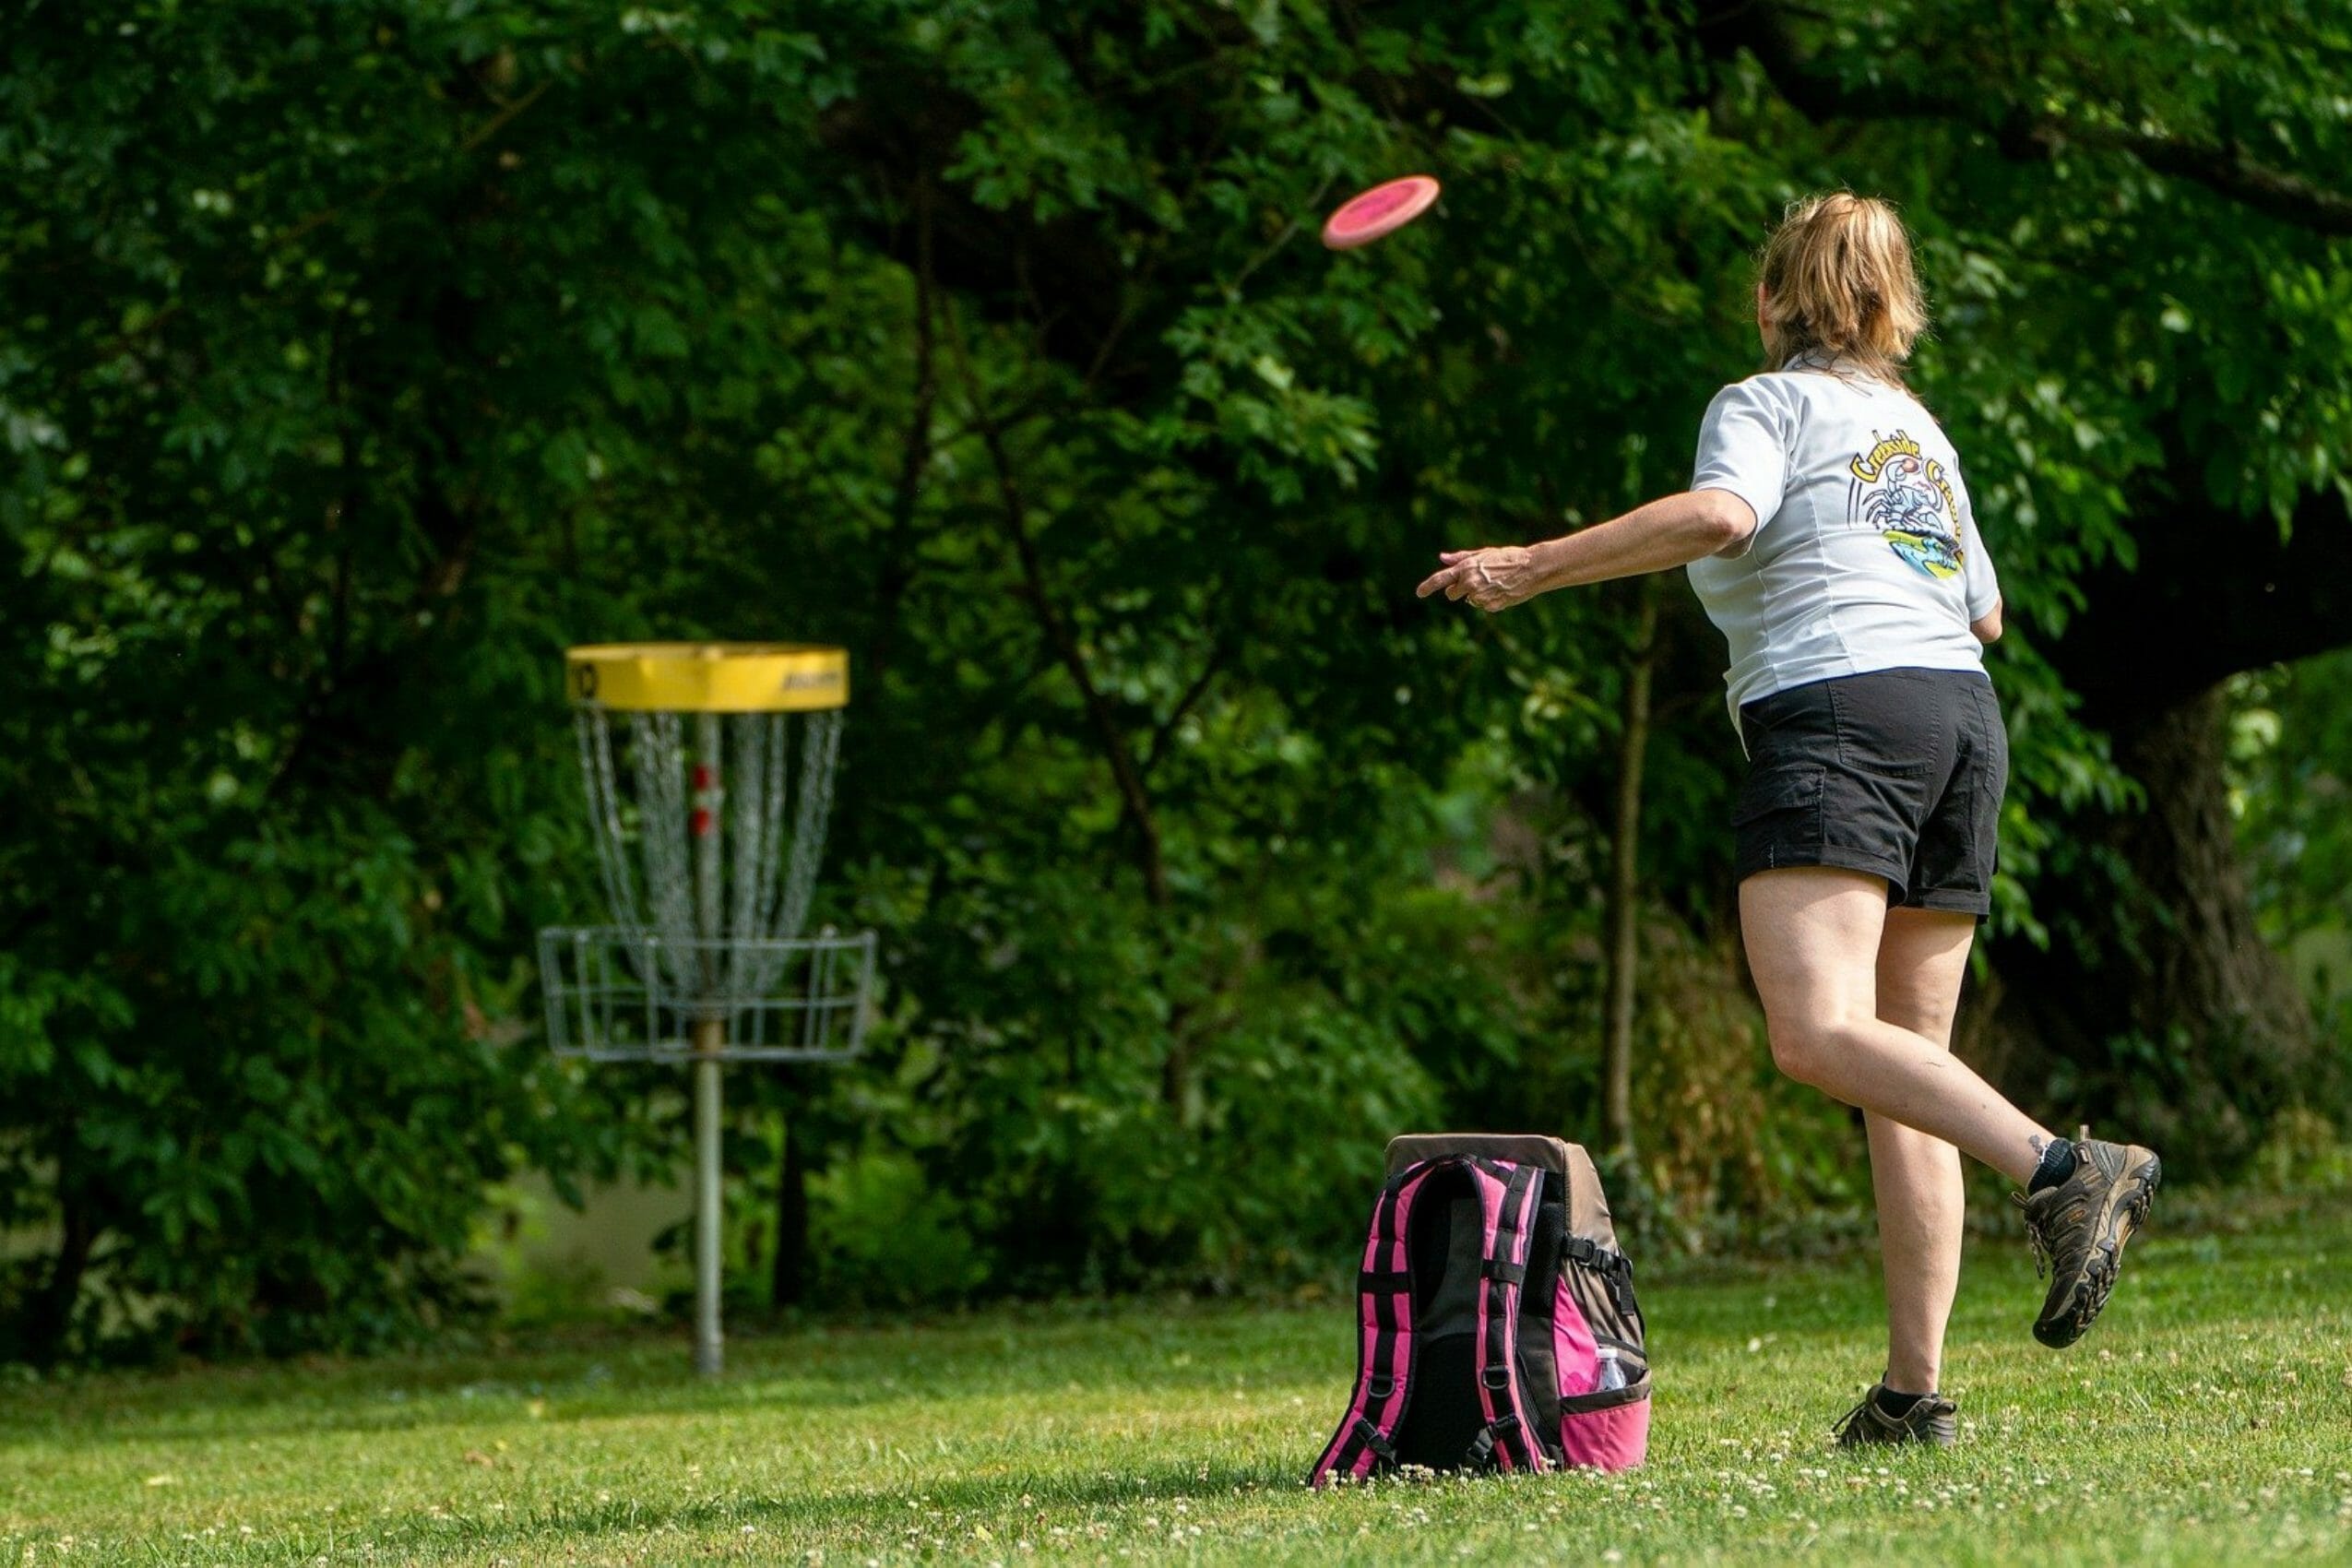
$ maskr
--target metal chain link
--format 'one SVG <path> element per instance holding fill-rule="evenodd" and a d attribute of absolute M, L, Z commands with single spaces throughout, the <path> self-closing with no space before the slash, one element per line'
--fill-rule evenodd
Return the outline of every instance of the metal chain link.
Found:
<path fill-rule="evenodd" d="M 629 712 L 624 763 L 609 710 L 588 708 L 576 715 L 576 728 L 602 882 L 624 962 L 644 989 L 648 1044 L 658 1013 L 685 1019 L 727 1016 L 731 1043 L 765 1049 L 768 1027 L 801 1015 L 778 1043 L 778 1051 L 826 1051 L 837 1018 L 861 1034 L 851 1005 L 869 984 L 870 959 L 845 977 L 841 954 L 797 947 L 810 913 L 828 825 L 845 716 L 838 710 L 698 716 L 691 738 L 685 716 L 661 712 Z M 619 996 L 616 976 L 584 986 L 578 1024 L 584 1044 L 618 1043 L 612 1023 L 585 1016 L 590 992 L 608 1009 Z M 697 806 L 713 811 L 704 834 L 694 832 Z M 694 785 L 697 766 L 712 770 L 699 800 Z"/>
<path fill-rule="evenodd" d="M 693 872 L 688 837 L 687 775 L 683 721 L 672 713 L 632 713 L 632 749 L 638 786 L 638 825 L 641 853 L 646 865 L 653 932 L 660 944 L 665 971 L 679 995 L 693 996 L 701 989 L 694 957 L 695 938 Z"/>
<path fill-rule="evenodd" d="M 801 936 L 812 899 L 829 814 L 843 719 L 841 709 L 814 713 L 804 727 L 799 799 L 781 913 L 773 931 L 776 936 L 790 939 Z"/>

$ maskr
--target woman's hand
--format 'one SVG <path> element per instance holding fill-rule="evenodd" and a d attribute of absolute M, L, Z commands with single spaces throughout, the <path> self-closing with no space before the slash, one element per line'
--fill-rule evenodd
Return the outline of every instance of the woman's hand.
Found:
<path fill-rule="evenodd" d="M 1528 547 L 1505 546 L 1441 553 L 1443 567 L 1420 583 L 1417 591 L 1423 599 L 1443 590 L 1449 600 L 1467 600 L 1491 612 L 1509 608 L 1551 589 L 1619 578 L 1684 565 L 1703 557 L 1747 548 L 1760 525 L 1750 502 L 1727 491 L 1708 489 L 1664 497 L 1611 520 Z"/>
<path fill-rule="evenodd" d="M 1506 546 L 1440 552 L 1443 567 L 1418 585 L 1417 597 L 1426 598 L 1441 591 L 1451 600 L 1467 600 L 1479 609 L 1494 612 L 1523 603 L 1545 589 L 1532 552 L 1525 547 Z"/>

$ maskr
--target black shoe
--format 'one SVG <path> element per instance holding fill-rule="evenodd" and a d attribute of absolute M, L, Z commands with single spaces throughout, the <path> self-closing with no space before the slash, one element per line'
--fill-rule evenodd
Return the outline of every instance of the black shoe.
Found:
<path fill-rule="evenodd" d="M 1940 1447 L 1950 1447 L 1956 1442 L 1956 1404 L 1937 1393 L 1919 1396 L 1907 1412 L 1899 1417 L 1889 1415 L 1878 1402 L 1885 1384 L 1875 1384 L 1859 1404 L 1835 1428 L 1838 1447 L 1892 1444 L 1919 1443 Z"/>
<path fill-rule="evenodd" d="M 2116 1281 L 2124 1247 L 2143 1224 L 2160 1180 L 2160 1160 L 2149 1148 L 2087 1139 L 2074 1144 L 2075 1168 L 2067 1180 L 2039 1193 L 2012 1195 L 2023 1212 L 2038 1275 L 2047 1268 L 2052 1283 L 2033 1335 L 2047 1347 L 2065 1348 L 2078 1339 L 2099 1315 Z"/>

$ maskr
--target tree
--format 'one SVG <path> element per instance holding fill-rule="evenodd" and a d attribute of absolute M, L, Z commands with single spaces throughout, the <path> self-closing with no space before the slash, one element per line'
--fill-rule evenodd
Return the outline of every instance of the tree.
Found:
<path fill-rule="evenodd" d="M 2041 606 L 2049 659 L 2138 792 L 2075 815 L 2063 873 L 2037 884 L 2040 922 L 2060 928 L 2054 950 L 2012 942 L 2002 949 L 2007 1047 L 2085 1111 L 2108 1111 L 2181 1146 L 2198 1169 L 2224 1168 L 2249 1153 L 2268 1113 L 2314 1091 L 2319 1063 L 2307 1007 L 2257 933 L 2225 796 L 2221 681 L 2344 644 L 2342 269 L 2330 241 L 2352 232 L 2352 198 L 2327 183 L 2341 129 L 2312 112 L 2347 42 L 2332 8 L 2285 7 L 2254 18 L 2175 7 L 2153 38 L 2125 13 L 1921 6 L 1847 32 L 1813 26 L 1794 7 L 1761 4 L 1700 25 L 1711 54 L 1752 62 L 1793 110 L 1825 127 L 1915 120 L 1965 129 L 1972 144 L 2039 175 L 2053 217 L 2032 232 L 2041 267 L 2072 257 L 2091 279 L 2084 331 L 2050 334 L 2075 362 L 2051 392 L 2077 397 L 2104 355 L 2112 429 L 2081 428 L 2125 460 L 2099 464 L 2117 498 L 2066 509 L 2094 525 L 2056 554 L 2071 579 L 2064 600 Z M 2164 244 L 2150 220 L 2232 236 L 2217 244 Z M 1906 57 L 1927 67 L 1886 79 L 1878 63 Z"/>
<path fill-rule="evenodd" d="M 554 671 L 564 642 L 623 636 L 798 636 L 849 647 L 856 686 L 824 918 L 883 928 L 889 993 L 874 1065 L 806 1092 L 809 1281 L 832 1298 L 906 1282 L 867 1238 L 921 1236 L 939 1292 L 1232 1277 L 1340 1244 L 1385 1129 L 1513 1116 L 1526 1086 L 1598 1110 L 1605 843 L 1624 748 L 1646 754 L 1639 837 L 1652 970 L 1696 994 L 1728 929 L 1723 810 L 1738 764 L 1704 626 L 1669 586 L 1642 748 L 1619 608 L 1591 595 L 1482 623 L 1410 597 L 1437 548 L 1556 532 L 1686 481 L 1689 434 L 1714 386 L 1752 367 L 1748 254 L 1788 196 L 1845 181 L 1906 203 L 1942 313 L 1917 384 L 1954 431 L 2019 628 L 1996 660 L 2018 744 L 2001 903 L 2013 1050 L 2036 1053 L 2053 1102 L 2106 1115 L 2138 1090 L 2200 1104 L 2221 1061 L 2248 1131 L 2299 1087 L 2274 970 L 2220 952 L 2250 929 L 2231 859 L 2198 706 L 2231 671 L 2332 645 L 2346 381 L 2333 15 L 2186 9 L 2148 37 L 2118 11 L 1628 6 L 745 0 L 673 12 L 512 0 L 436 13 L 155 4 L 37 12 L 0 57 L 6 576 L 0 630 L 16 658 L 0 793 L 14 825 L 0 896 L 0 1223 L 43 1248 L 0 1280 L 9 1347 L 49 1356 L 122 1336 L 278 1346 L 396 1336 L 464 1293 L 455 1265 L 485 1181 L 524 1163 L 575 1173 L 663 1160 L 676 1110 L 658 1081 L 559 1072 L 532 1041 L 531 931 L 594 909 Z M 1444 209 L 1365 253 L 1320 252 L 1313 223 L 1340 191 L 1410 166 L 1447 177 Z M 1819 1120 L 1735 1117 L 1748 1206 L 1812 1190 Z M 2129 1019 L 2061 1005 L 2096 984 L 2150 999 Z M 2228 625 L 2169 638 L 2189 581 Z M 2238 1016 L 2256 1020 L 2227 1058 L 2180 1048 Z M 1515 861 L 1495 840 L 1538 821 L 1544 848 Z M 2128 897 L 2196 919 L 2111 921 Z"/>
<path fill-rule="evenodd" d="M 1768 4 L 1652 16 L 1616 9 L 1502 6 L 1434 24 L 1406 7 L 1336 8 L 1251 30 L 1232 16 L 1162 6 L 1132 30 L 1089 16 L 1085 37 L 1040 21 L 1039 43 L 1084 82 L 1091 113 L 1175 170 L 1197 148 L 1273 139 L 1217 92 L 1222 65 L 1282 65 L 1325 115 L 1384 114 L 1399 153 L 1456 172 L 1448 300 L 1484 315 L 1500 353 L 1467 356 L 1447 391 L 1489 406 L 1529 392 L 1513 362 L 1549 352 L 1575 366 L 1556 395 L 1598 437 L 1652 387 L 1706 378 L 1671 350 L 1630 374 L 1609 349 L 1516 315 L 1504 269 L 1550 263 L 1549 297 L 1610 300 L 1609 326 L 1675 299 L 1627 338 L 1654 345 L 1671 327 L 1736 366 L 1727 313 L 1698 315 L 1740 272 L 1729 227 L 1759 232 L 1770 195 L 1847 180 L 1903 197 L 1926 242 L 1951 338 L 1924 355 L 1918 380 L 1961 435 L 2025 631 L 2000 660 L 2024 741 L 2006 919 L 2032 940 L 2002 946 L 2013 1052 L 2042 1066 L 2046 1094 L 2087 1113 L 2139 1108 L 2125 1079 L 2092 1061 L 2114 1043 L 2166 1039 L 2162 1097 L 2190 1104 L 2239 1083 L 2249 1110 L 2293 1098 L 2313 1047 L 2281 971 L 2242 941 L 2251 925 L 2217 797 L 2219 753 L 2200 716 L 2204 688 L 2135 679 L 2144 696 L 2102 703 L 2092 689 L 2148 658 L 2146 601 L 2180 580 L 2133 564 L 2193 554 L 2196 582 L 2241 612 L 2259 586 L 2263 607 L 2186 659 L 2213 680 L 2340 642 L 2331 541 L 2293 545 L 2297 510 L 2338 510 L 2343 282 L 2331 241 L 2352 226 L 2352 200 L 2325 183 L 2343 131 L 2320 110 L 2345 38 L 2329 12 L 2175 11 L 2155 38 L 2125 13 L 1927 3 L 1836 16 Z M 1142 393 L 1164 375 L 1110 258 L 1117 249 L 1078 199 L 1034 228 L 1021 206 L 975 202 L 955 226 L 971 252 L 947 265 L 972 296 L 1017 316 L 1025 306 L 1000 274 L 1052 278 L 1042 350 L 1112 360 L 1103 386 Z M 901 61 L 892 87 L 827 116 L 827 143 L 863 169 L 941 165 L 988 136 L 992 101 L 946 52 Z M 1479 442 L 1478 472 L 1512 475 L 1477 496 L 1512 533 L 1540 533 L 1581 448 L 1552 438 L 1553 473 L 1526 484 L 1524 456 Z M 1111 64 L 1174 56 L 1204 49 L 1177 101 L 1121 92 L 1157 75 Z M 1290 273 L 1254 268 L 1259 286 L 1227 315 L 1263 320 Z M 2114 863 L 2121 879 L 2039 878 L 2051 855 Z M 2227 1163 L 2246 1144 L 2227 1134 L 2189 1156 Z M 2279 597 L 2281 548 L 2313 559 Z M 1628 266 L 1595 267 L 1595 244 L 1625 245 Z M 2042 961 L 2050 918 L 2065 928 L 2066 952 Z M 2026 884 L 2056 892 L 2039 917 L 2027 911 Z M 2086 1016 L 2083 997 L 2141 998 Z M 1629 70 L 1636 37 L 1658 48 Z"/>

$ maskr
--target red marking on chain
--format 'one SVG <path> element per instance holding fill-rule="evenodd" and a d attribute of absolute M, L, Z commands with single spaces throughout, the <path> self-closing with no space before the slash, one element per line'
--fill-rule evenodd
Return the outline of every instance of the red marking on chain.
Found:
<path fill-rule="evenodd" d="M 712 768 L 707 764 L 697 764 L 693 770 L 692 782 L 694 790 L 699 793 L 709 790 L 714 785 L 714 776 Z"/>
<path fill-rule="evenodd" d="M 697 807 L 694 809 L 690 819 L 691 832 L 697 838 L 707 837 L 712 829 L 714 818 L 711 812 L 706 808 Z"/>

